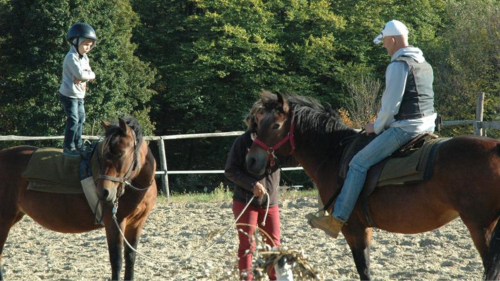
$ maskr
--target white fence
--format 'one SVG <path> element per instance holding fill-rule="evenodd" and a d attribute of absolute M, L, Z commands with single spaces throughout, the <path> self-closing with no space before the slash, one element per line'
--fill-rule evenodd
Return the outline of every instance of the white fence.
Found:
<path fill-rule="evenodd" d="M 144 139 L 148 141 L 156 141 L 158 146 L 160 162 L 156 174 L 161 177 L 161 187 L 164 194 L 168 198 L 170 193 L 168 175 L 175 174 L 220 174 L 224 173 L 224 170 L 187 170 L 169 171 L 167 167 L 167 163 L 165 145 L 165 141 L 172 140 L 217 137 L 232 137 L 241 135 L 244 131 L 233 131 L 235 132 L 215 133 L 189 134 L 165 136 L 145 136 Z M 65 136 L 47 136 L 49 137 L 41 136 L 0 136 L 0 141 L 26 141 L 49 140 L 63 140 Z M 100 136 L 87 136 L 85 135 L 81 138 L 89 140 L 96 140 L 100 139 Z M 300 170 L 303 168 L 283 168 L 282 170 L 288 171 L 291 170 Z"/>
<path fill-rule="evenodd" d="M 479 93 L 477 97 L 476 110 L 476 120 L 468 120 L 446 121 L 441 121 L 439 122 L 441 126 L 447 126 L 460 125 L 469 124 L 473 125 L 474 135 L 484 136 L 484 129 L 500 129 L 500 121 L 483 121 L 484 107 L 484 101 L 485 93 Z"/>
<path fill-rule="evenodd" d="M 224 170 L 198 170 L 176 171 L 169 171 L 167 167 L 167 163 L 165 145 L 165 141 L 170 140 L 217 137 L 232 137 L 241 135 L 244 131 L 233 131 L 235 132 L 212 133 L 188 134 L 164 136 L 145 136 L 144 138 L 149 141 L 156 141 L 159 149 L 160 165 L 160 169 L 155 173 L 161 177 L 161 187 L 164 194 L 168 198 L 170 193 L 168 175 L 173 174 L 213 174 L 224 173 Z M 448 126 L 469 124 L 473 125 L 474 133 L 476 135 L 484 135 L 483 129 L 500 129 L 500 121 L 483 121 L 484 101 L 484 93 L 480 93 L 477 98 L 476 115 L 476 120 L 439 121 L 439 126 Z M 63 140 L 64 136 L 43 137 L 41 136 L 36 137 L 22 136 L 0 136 L 0 141 L 23 141 L 46 140 Z M 93 140 L 98 140 L 100 136 L 83 136 L 84 139 Z M 282 170 L 288 171 L 291 170 L 300 170 L 303 168 L 283 168 Z"/>

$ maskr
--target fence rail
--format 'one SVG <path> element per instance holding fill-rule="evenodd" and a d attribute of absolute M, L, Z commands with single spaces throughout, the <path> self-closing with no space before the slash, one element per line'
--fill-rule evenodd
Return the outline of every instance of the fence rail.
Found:
<path fill-rule="evenodd" d="M 150 141 L 156 141 L 158 145 L 160 156 L 160 169 L 155 172 L 161 177 L 161 187 L 164 194 L 168 198 L 170 193 L 169 186 L 168 175 L 179 174 L 220 174 L 224 173 L 224 170 L 187 170 L 169 171 L 167 167 L 166 151 L 164 141 L 169 140 L 189 139 L 196 138 L 223 137 L 239 136 L 245 132 L 242 131 L 235 131 L 231 132 L 211 133 L 189 134 L 162 136 L 144 136 L 144 139 Z M 5 136 L 0 136 L 0 141 L 28 141 L 59 140 L 63 140 L 65 136 L 22 136 L 9 135 Z M 93 136 L 83 135 L 82 138 L 88 140 L 99 140 L 101 136 Z M 283 168 L 284 171 L 296 170 L 300 170 L 303 168 Z"/>
<path fill-rule="evenodd" d="M 168 175 L 175 174 L 215 174 L 224 173 L 224 170 L 201 170 L 179 171 L 168 171 L 165 146 L 165 141 L 172 140 L 198 138 L 221 137 L 239 136 L 245 132 L 241 131 L 235 131 L 233 132 L 209 133 L 156 136 L 145 136 L 144 138 L 149 141 L 156 141 L 159 149 L 160 165 L 160 169 L 155 173 L 161 177 L 161 187 L 164 194 L 168 198 L 170 193 Z M 484 103 L 484 93 L 480 93 L 477 98 L 476 113 L 476 120 L 470 120 L 440 121 L 438 125 L 443 126 L 468 125 L 473 125 L 474 133 L 476 135 L 484 135 L 483 129 L 500 129 L 500 121 L 483 121 Z M 47 140 L 63 140 L 65 136 L 20 136 L 9 135 L 5 136 L 0 136 L 0 141 L 24 141 Z M 101 136 L 89 136 L 85 135 L 81 138 L 91 140 L 99 140 Z M 283 168 L 284 171 L 299 170 L 303 168 Z"/>

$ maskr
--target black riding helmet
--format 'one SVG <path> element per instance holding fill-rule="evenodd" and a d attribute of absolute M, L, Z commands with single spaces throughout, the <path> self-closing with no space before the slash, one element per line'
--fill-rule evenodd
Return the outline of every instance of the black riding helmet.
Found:
<path fill-rule="evenodd" d="M 75 46 L 78 51 L 79 39 L 80 38 L 84 38 L 94 40 L 94 47 L 97 40 L 97 37 L 94 28 L 90 25 L 86 23 L 74 23 L 69 30 L 67 35 L 67 39 L 71 45 Z M 76 37 L 76 42 L 73 42 Z"/>

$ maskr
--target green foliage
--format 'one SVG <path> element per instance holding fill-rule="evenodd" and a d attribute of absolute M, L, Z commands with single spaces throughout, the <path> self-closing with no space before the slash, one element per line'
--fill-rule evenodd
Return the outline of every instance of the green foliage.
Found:
<path fill-rule="evenodd" d="M 336 49 L 333 30 L 342 27 L 342 21 L 332 13 L 330 5 L 327 1 L 271 1 L 247 0 L 229 1 L 209 0 L 187 1 L 183 0 L 155 1 L 135 0 L 132 5 L 141 17 L 142 24 L 134 31 L 134 41 L 138 43 L 141 59 L 148 61 L 157 68 L 161 77 L 153 87 L 159 93 L 154 99 L 151 118 L 157 121 L 157 134 L 187 133 L 243 130 L 244 126 L 241 120 L 262 89 L 310 95 L 329 101 L 339 98 L 331 90 L 331 86 L 337 84 L 335 73 L 340 64 L 335 58 Z M 200 146 L 194 141 L 170 144 L 169 150 L 189 152 L 179 157 L 168 157 L 173 166 L 186 169 L 213 167 L 222 167 L 233 139 L 204 140 Z"/>
<path fill-rule="evenodd" d="M 213 192 L 205 193 L 180 193 L 174 192 L 170 195 L 169 200 L 171 202 L 200 203 L 201 202 L 231 202 L 232 200 L 233 192 L 229 190 L 230 189 L 221 182 Z M 280 190 L 280 199 L 285 200 L 295 200 L 298 198 L 310 197 L 314 198 L 318 198 L 318 192 L 315 187 L 310 189 L 296 190 Z M 159 202 L 167 201 L 163 195 L 158 197 Z"/>
<path fill-rule="evenodd" d="M 229 1 L 208 0 L 194 1 L 170 0 L 165 6 L 165 1 L 149 1 L 135 0 L 134 7 L 142 17 L 143 24 L 135 31 L 134 37 L 140 48 L 141 57 L 157 66 L 162 78 L 154 87 L 160 93 L 156 99 L 159 105 L 153 114 L 164 122 L 157 127 L 163 131 L 180 130 L 185 133 L 202 131 L 229 130 L 242 127 L 241 119 L 248 107 L 256 100 L 258 92 L 263 88 L 319 96 L 331 96 L 331 91 L 325 85 L 333 83 L 336 69 L 339 64 L 335 58 L 336 49 L 333 30 L 341 27 L 342 21 L 331 12 L 331 7 L 327 1 L 251 1 L 247 0 Z"/>
<path fill-rule="evenodd" d="M 345 106 L 349 114 L 349 119 L 352 123 L 351 126 L 355 128 L 363 128 L 366 123 L 370 121 L 374 121 L 377 113 L 380 108 L 380 100 L 382 92 L 382 82 L 374 77 L 372 68 L 361 65 L 352 64 L 347 67 L 344 73 L 343 81 L 346 94 L 346 101 Z"/>
<path fill-rule="evenodd" d="M 490 0 L 466 0 L 462 1 L 449 1 L 446 11 L 447 22 L 441 33 L 433 43 L 430 55 L 434 64 L 436 81 L 435 87 L 438 110 L 445 120 L 460 120 L 475 119 L 475 112 L 477 96 L 480 92 L 485 92 L 485 120 L 499 120 L 500 98 L 498 94 L 500 87 L 500 13 L 498 1 Z M 471 126 L 466 127 L 455 127 L 447 129 L 444 133 L 450 135 L 466 134 L 471 133 Z"/>
<path fill-rule="evenodd" d="M 193 202 L 191 203 L 200 202 L 230 202 L 232 198 L 233 193 L 229 190 L 230 189 L 221 182 L 213 191 L 207 192 L 201 191 L 203 192 L 197 192 L 183 193 L 173 192 L 170 198 L 174 202 Z"/>
<path fill-rule="evenodd" d="M 1 130 L 10 134 L 25 135 L 47 134 L 52 136 L 57 132 L 55 124 L 62 123 L 62 114 L 59 114 L 60 108 L 56 92 L 61 71 L 59 66 L 62 62 L 61 55 L 61 44 L 64 43 L 65 27 L 63 23 L 69 19 L 69 8 L 68 3 L 59 2 L 43 3 L 36 1 L 9 1 L 11 10 L 5 17 L 1 27 L 1 32 L 4 36 L 0 51 L 4 75 L 4 83 L 0 84 L 2 94 L 0 98 L 0 111 L 2 115 L 0 122 Z"/>
<path fill-rule="evenodd" d="M 99 39 L 96 46 L 89 54 L 91 65 L 97 76 L 96 81 L 90 84 L 86 99 L 87 125 L 84 133 L 97 133 L 100 129 L 88 124 L 97 124 L 99 119 L 109 119 L 128 114 L 134 115 L 139 118 L 147 134 L 153 132 L 153 126 L 148 117 L 149 107 L 148 103 L 154 92 L 147 87 L 153 82 L 154 73 L 147 64 L 140 61 L 133 53 L 136 48 L 130 41 L 132 29 L 138 22 L 138 18 L 127 0 L 101 1 L 96 0 L 84 1 L 58 1 L 12 0 L 5 4 L 10 6 L 0 26 L 2 37 L 0 44 L 0 54 L 3 76 L 0 85 L 0 133 L 18 135 L 62 135 L 65 122 L 65 117 L 59 102 L 57 91 L 60 85 L 63 59 L 70 47 L 66 40 L 66 32 L 72 24 L 78 21 L 84 21 L 94 26 Z"/>
<path fill-rule="evenodd" d="M 447 120 L 473 119 L 477 93 L 486 92 L 485 120 L 498 120 L 500 108 L 500 6 L 497 0 L 420 0 L 408 1 L 386 0 L 142 0 L 72 0 L 50 1 L 24 0 L 0 0 L 0 97 L 0 134 L 19 135 L 62 135 L 65 120 L 56 92 L 60 84 L 63 58 L 70 47 L 64 38 L 68 29 L 75 21 L 86 21 L 95 27 L 99 40 L 89 55 L 92 66 L 98 77 L 91 85 L 86 99 L 87 119 L 85 134 L 101 134 L 100 119 L 114 119 L 120 115 L 131 114 L 138 118 L 145 129 L 145 134 L 168 135 L 182 133 L 202 133 L 245 129 L 242 119 L 262 89 L 312 96 L 337 108 L 364 108 L 359 112 L 349 112 L 352 119 L 361 124 L 373 116 L 365 110 L 374 106 L 360 104 L 359 95 L 375 100 L 381 93 L 385 71 L 390 59 L 382 46 L 371 43 L 387 21 L 397 19 L 405 23 L 410 31 L 409 43 L 422 49 L 426 58 L 434 67 L 437 111 Z M 234 138 L 206 139 L 166 142 L 169 169 L 179 170 L 200 169 L 221 169 Z M 173 178 L 173 184 L 186 191 L 190 186 L 223 181 L 219 176 L 188 177 L 179 175 Z M 471 133 L 471 126 L 445 129 L 444 135 Z"/>

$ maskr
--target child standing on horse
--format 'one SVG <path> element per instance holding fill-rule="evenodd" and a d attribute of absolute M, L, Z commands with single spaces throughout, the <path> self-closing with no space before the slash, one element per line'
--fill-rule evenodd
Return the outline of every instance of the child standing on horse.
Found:
<path fill-rule="evenodd" d="M 86 94 L 87 82 L 92 81 L 96 78 L 96 74 L 92 71 L 87 54 L 95 45 L 97 38 L 95 31 L 92 26 L 86 23 L 76 23 L 68 30 L 67 39 L 71 46 L 69 52 L 66 54 L 63 65 L 62 82 L 59 91 L 59 99 L 67 117 L 66 121 L 64 142 L 63 145 L 63 154 L 70 156 L 78 156 L 82 147 L 82 139 L 83 125 L 85 121 L 84 99 Z"/>

